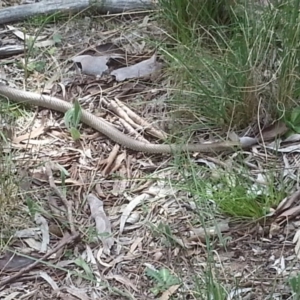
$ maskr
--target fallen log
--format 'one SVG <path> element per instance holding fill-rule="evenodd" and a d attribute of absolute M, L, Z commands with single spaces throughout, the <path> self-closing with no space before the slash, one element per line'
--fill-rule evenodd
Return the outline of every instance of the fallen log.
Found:
<path fill-rule="evenodd" d="M 98 12 L 104 14 L 108 14 L 121 13 L 127 11 L 148 10 L 155 9 L 155 0 L 74 0 L 45 0 L 37 3 L 14 6 L 9 7 L 0 9 L 0 25 L 4 25 L 10 23 L 21 21 L 23 21 L 27 18 L 32 17 L 38 15 L 49 15 L 60 12 L 64 13 L 68 12 L 76 13 L 90 8 L 94 9 Z"/>

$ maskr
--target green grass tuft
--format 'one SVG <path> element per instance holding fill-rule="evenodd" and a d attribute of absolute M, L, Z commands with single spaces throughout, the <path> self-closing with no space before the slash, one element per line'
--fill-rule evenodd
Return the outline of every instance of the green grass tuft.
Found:
<path fill-rule="evenodd" d="M 251 1 L 242 1 L 238 4 L 228 4 L 223 1 L 198 1 L 176 0 L 171 4 L 170 0 L 161 0 L 162 13 L 173 42 L 172 47 L 168 45 L 162 47 L 162 51 L 169 61 L 169 69 L 175 77 L 178 92 L 173 93 L 173 100 L 175 105 L 185 105 L 194 111 L 209 124 L 221 127 L 225 126 L 241 129 L 256 123 L 265 124 L 281 118 L 289 111 L 297 105 L 300 89 L 299 66 L 298 62 L 300 38 L 299 1 L 293 0 L 286 1 L 284 5 L 269 7 L 265 7 L 249 3 Z"/>

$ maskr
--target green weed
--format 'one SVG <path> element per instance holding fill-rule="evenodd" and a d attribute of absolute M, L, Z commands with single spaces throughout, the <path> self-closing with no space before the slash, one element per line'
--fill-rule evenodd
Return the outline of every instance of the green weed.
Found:
<path fill-rule="evenodd" d="M 81 108 L 79 103 L 77 99 L 74 103 L 73 107 L 66 112 L 64 118 L 64 119 L 66 126 L 71 134 L 72 138 L 76 141 L 76 140 L 80 139 L 80 133 L 78 129 L 79 123 L 80 125 L 81 115 Z"/>
<path fill-rule="evenodd" d="M 146 272 L 145 270 L 146 275 L 152 279 L 155 283 L 155 287 L 151 288 L 151 292 L 156 296 L 160 293 L 165 291 L 171 286 L 180 284 L 180 282 L 179 278 L 171 274 L 169 270 L 165 268 L 163 268 L 159 270 L 155 270 L 148 267 L 147 266 Z"/>

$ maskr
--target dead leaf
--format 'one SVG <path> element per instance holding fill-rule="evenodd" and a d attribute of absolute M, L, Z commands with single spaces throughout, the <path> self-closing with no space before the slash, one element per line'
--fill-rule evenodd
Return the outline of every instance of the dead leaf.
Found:
<path fill-rule="evenodd" d="M 270 238 L 275 235 L 279 233 L 281 227 L 280 226 L 280 225 L 275 222 L 274 222 L 272 223 L 271 223 L 269 231 L 269 236 Z"/>
<path fill-rule="evenodd" d="M 162 296 L 158 299 L 161 300 L 166 300 L 170 299 L 171 296 L 177 291 L 180 286 L 181 285 L 173 285 L 164 292 L 163 292 Z"/>
<path fill-rule="evenodd" d="M 300 141 L 300 134 L 293 134 L 289 136 L 284 140 L 282 141 L 284 142 L 296 142 Z"/>
<path fill-rule="evenodd" d="M 279 275 L 284 273 L 283 272 L 286 270 L 286 265 L 284 257 L 282 255 L 277 259 L 276 259 L 272 265 L 271 267 L 270 265 L 270 269 L 275 269 L 277 274 Z"/>
<path fill-rule="evenodd" d="M 88 75 L 98 76 L 102 76 L 108 69 L 107 62 L 112 58 L 118 58 L 121 56 L 119 55 L 108 55 L 98 56 L 84 55 L 80 55 L 78 56 L 72 58 L 72 59 L 77 65 L 80 64 L 81 66 L 82 73 Z"/>
<path fill-rule="evenodd" d="M 199 239 L 203 242 L 206 241 L 206 236 L 211 237 L 215 236 L 219 233 L 225 232 L 229 230 L 229 227 L 228 222 L 224 221 L 225 222 L 221 222 L 215 226 L 209 227 L 205 229 L 203 228 L 192 228 L 194 235 L 193 235 L 187 240 L 191 241 Z"/>
<path fill-rule="evenodd" d="M 300 229 L 298 229 L 295 234 L 293 239 L 293 243 L 296 244 L 295 247 L 295 253 L 299 261 L 300 259 Z"/>
<path fill-rule="evenodd" d="M 23 239 L 24 243 L 25 243 L 32 249 L 33 249 L 37 251 L 41 251 L 39 250 L 43 247 L 41 245 L 43 244 L 39 241 L 38 241 L 34 238 L 25 238 L 27 239 Z"/>
<path fill-rule="evenodd" d="M 137 206 L 142 204 L 143 203 L 152 196 L 149 195 L 151 194 L 145 193 L 144 193 L 131 200 L 129 203 L 123 211 L 120 221 L 120 233 L 122 233 L 124 229 L 125 225 L 126 222 L 131 213 Z"/>
<path fill-rule="evenodd" d="M 35 47 L 38 48 L 44 48 L 48 47 L 53 46 L 57 43 L 52 39 L 53 40 L 48 40 L 42 41 L 35 43 Z"/>
<path fill-rule="evenodd" d="M 155 128 L 152 124 L 148 122 L 130 109 L 126 105 L 116 98 L 115 101 L 119 108 L 120 107 L 128 117 L 128 119 L 129 119 L 133 121 L 133 123 L 132 125 L 136 128 L 133 124 L 138 125 L 140 127 L 141 127 L 150 134 L 154 136 L 163 140 L 165 140 L 167 137 L 167 133 L 166 133 L 163 131 Z"/>
<path fill-rule="evenodd" d="M 92 194 L 87 195 L 87 200 L 89 204 L 92 217 L 94 218 L 96 225 L 96 229 L 100 239 L 102 241 L 105 254 L 109 254 L 110 250 L 114 243 L 114 238 L 110 236 L 112 235 L 111 225 L 110 221 L 106 215 L 103 208 L 103 201 L 102 201 Z M 103 234 L 107 235 L 109 236 L 103 236 L 105 235 Z"/>
<path fill-rule="evenodd" d="M 44 133 L 45 133 L 45 126 L 43 125 L 38 128 L 31 130 L 30 132 L 20 136 L 16 137 L 15 136 L 12 140 L 13 143 L 18 144 L 24 140 L 33 139 L 39 136 Z"/>
<path fill-rule="evenodd" d="M 278 142 L 270 143 L 266 148 L 273 150 L 277 152 L 283 153 L 300 152 L 300 145 L 293 145 L 285 147 L 280 148 L 280 142 L 282 141 L 276 141 Z"/>
<path fill-rule="evenodd" d="M 279 215 L 278 214 L 278 218 L 287 218 L 287 216 L 289 220 L 294 217 L 298 215 L 300 212 L 300 205 L 294 207 L 290 207 L 292 208 L 286 210 Z"/>
<path fill-rule="evenodd" d="M 39 276 L 45 280 L 51 287 L 54 291 L 58 291 L 59 289 L 58 285 L 57 284 L 52 277 L 47 274 L 47 273 L 43 271 L 39 271 Z"/>
<path fill-rule="evenodd" d="M 65 289 L 69 294 L 73 295 L 76 299 L 87 300 L 91 300 L 91 299 L 87 294 L 85 290 L 87 289 L 85 288 L 78 288 L 74 286 L 70 287 L 66 287 Z M 62 298 L 60 299 L 64 299 L 66 298 Z"/>
<path fill-rule="evenodd" d="M 108 175 L 110 172 L 110 170 L 117 156 L 118 152 L 120 148 L 120 146 L 116 144 L 113 148 L 111 152 L 110 153 L 108 158 L 100 162 L 99 164 L 106 164 L 106 165 L 102 173 L 103 173 L 104 176 Z"/>
<path fill-rule="evenodd" d="M 126 151 L 124 151 L 124 152 L 117 156 L 115 160 L 115 163 L 111 171 L 111 173 L 113 173 L 117 171 L 122 165 L 122 162 L 125 160 L 127 155 Z"/>
<path fill-rule="evenodd" d="M 277 207 L 277 208 L 274 213 L 279 216 L 280 214 L 281 216 L 282 212 L 290 208 L 294 202 L 296 202 L 300 197 L 300 190 L 298 190 L 295 192 L 290 196 L 285 198 L 281 201 Z"/>
<path fill-rule="evenodd" d="M 40 224 L 40 229 L 42 233 L 42 241 L 41 245 L 40 252 L 45 253 L 46 253 L 48 244 L 49 244 L 50 240 L 49 229 L 48 224 L 45 218 L 39 214 L 37 212 L 35 215 L 35 221 L 39 226 Z"/>
<path fill-rule="evenodd" d="M 120 68 L 111 72 L 111 75 L 115 76 L 117 81 L 123 81 L 127 79 L 146 77 L 161 69 L 162 65 L 156 61 L 156 54 L 155 54 L 150 58 L 148 59 L 131 66 L 122 68 Z"/>
<path fill-rule="evenodd" d="M 7 28 L 10 29 L 15 36 L 24 41 L 27 40 L 32 40 L 39 41 L 44 39 L 48 37 L 46 36 L 40 36 L 42 35 L 35 36 L 31 36 L 27 34 L 25 34 L 21 31 L 17 29 L 13 26 L 9 25 L 7 25 Z"/>
<path fill-rule="evenodd" d="M 40 228 L 26 228 L 28 229 L 23 229 L 15 232 L 14 237 L 19 238 L 23 238 L 34 237 L 40 232 Z"/>
<path fill-rule="evenodd" d="M 111 276 L 106 276 L 106 280 L 107 279 L 115 280 L 124 285 L 127 287 L 129 287 L 135 291 L 136 292 L 138 292 L 138 289 L 133 282 L 132 282 L 127 278 L 124 276 L 115 274 Z"/>

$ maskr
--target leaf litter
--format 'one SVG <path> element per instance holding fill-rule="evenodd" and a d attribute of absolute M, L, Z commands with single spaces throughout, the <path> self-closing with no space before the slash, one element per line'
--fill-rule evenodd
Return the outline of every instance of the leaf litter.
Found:
<path fill-rule="evenodd" d="M 228 286 L 234 286 L 230 278 L 238 279 L 245 288 L 235 289 L 227 296 L 231 299 L 235 294 L 255 291 L 256 299 L 264 299 L 259 288 L 268 289 L 275 277 L 273 271 L 284 278 L 288 271 L 294 272 L 293 263 L 297 263 L 299 245 L 297 229 L 300 202 L 294 189 L 287 191 L 288 197 L 266 215 L 265 224 L 250 224 L 244 229 L 240 223 L 234 224 L 218 215 L 214 221 L 206 217 L 206 229 L 200 224 L 193 224 L 194 216 L 200 210 L 206 211 L 211 202 L 199 208 L 193 204 L 199 199 L 190 199 L 188 193 L 176 189 L 171 183 L 182 180 L 181 175 L 168 168 L 168 157 L 147 157 L 139 153 L 131 153 L 88 128 L 81 126 L 81 139 L 73 141 L 59 113 L 41 109 L 31 120 L 31 125 L 25 128 L 24 123 L 16 126 L 17 135 L 12 138 L 11 149 L 17 149 L 18 161 L 23 160 L 23 166 L 29 179 L 26 194 L 21 195 L 23 203 L 13 221 L 16 231 L 14 240 L 9 244 L 16 254 L 0 256 L 0 264 L 2 272 L 17 268 L 11 276 L 0 276 L 1 297 L 16 296 L 17 290 L 6 288 L 9 282 L 21 282 L 33 296 L 45 299 L 55 298 L 60 288 L 61 298 L 86 299 L 97 298 L 120 299 L 144 299 L 149 296 L 151 282 L 145 279 L 146 266 L 152 264 L 157 268 L 162 264 L 177 272 L 184 278 L 184 285 L 173 285 L 160 294 L 160 299 L 167 299 L 179 292 L 188 297 L 192 285 L 190 271 L 197 265 L 205 267 L 207 263 L 204 241 L 207 237 L 217 250 L 213 259 L 218 263 L 220 276 Z M 43 56 L 49 65 L 54 64 L 57 69 L 50 69 L 43 73 L 37 71 L 31 72 L 28 81 L 29 88 L 36 90 L 44 84 L 47 88 L 43 91 L 72 102 L 75 97 L 83 107 L 104 118 L 121 130 L 138 139 L 147 141 L 153 137 L 164 140 L 168 135 L 152 121 L 164 114 L 165 106 L 159 104 L 164 88 L 156 89 L 161 64 L 152 49 L 148 50 L 143 38 L 153 34 L 161 37 L 161 32 L 151 20 L 138 18 L 127 23 L 128 29 L 125 33 L 107 28 L 93 31 L 86 39 L 85 22 L 61 27 L 60 32 L 66 43 L 57 46 L 55 56 L 60 58 L 60 64 L 53 57 Z M 287 130 L 281 122 L 264 130 L 255 137 L 244 136 L 239 140 L 253 146 L 252 151 L 243 154 L 243 162 L 250 168 L 249 179 L 255 183 L 249 192 L 259 195 L 268 193 L 266 187 L 268 165 L 272 160 L 278 164 L 278 170 L 275 176 L 280 176 L 282 165 L 287 183 L 296 182 L 299 168 L 298 146 L 299 136 L 295 135 L 274 141 L 276 137 L 281 137 Z M 230 168 L 238 170 L 240 166 L 234 154 L 225 161 L 212 157 L 195 158 L 195 163 L 206 165 L 214 176 L 220 176 L 221 172 Z M 23 71 L 14 66 L 9 70 L 16 82 L 23 82 Z M 37 287 L 25 277 L 36 276 L 36 267 L 44 269 L 38 276 Z M 81 67 L 72 69 L 69 64 L 70 59 Z M 53 34 L 53 27 L 46 26 L 46 34 Z M 278 161 L 278 153 L 284 153 L 282 164 Z M 198 268 L 194 271 L 201 279 L 203 272 Z M 227 183 L 235 185 L 234 179 L 227 177 Z M 228 240 L 225 251 L 221 239 Z M 283 284 L 281 293 L 289 293 Z M 266 142 L 264 146 L 256 143 L 262 140 Z M 246 272 L 241 275 L 241 264 Z M 113 18 L 112 23 L 121 21 Z M 13 29 L 20 36 L 18 28 Z"/>

